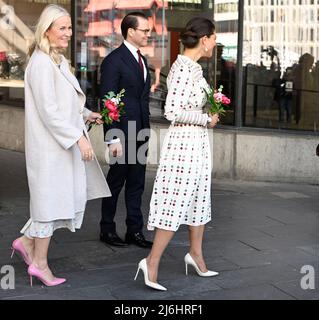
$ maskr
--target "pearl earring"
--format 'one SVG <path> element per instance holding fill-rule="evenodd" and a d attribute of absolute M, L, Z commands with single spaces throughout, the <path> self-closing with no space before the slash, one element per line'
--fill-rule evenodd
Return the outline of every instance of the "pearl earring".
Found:
<path fill-rule="evenodd" d="M 205 52 L 208 52 L 208 48 L 206 46 L 205 48 Z"/>

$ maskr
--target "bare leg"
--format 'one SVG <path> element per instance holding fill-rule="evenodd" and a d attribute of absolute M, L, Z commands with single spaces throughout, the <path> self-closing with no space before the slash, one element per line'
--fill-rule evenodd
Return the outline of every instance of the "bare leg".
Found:
<path fill-rule="evenodd" d="M 151 251 L 146 259 L 147 259 L 147 264 L 149 276 L 149 280 L 153 282 L 157 282 L 158 269 L 161 257 L 171 239 L 172 239 L 175 233 L 176 232 L 159 229 L 156 229 L 156 231 Z"/>
<path fill-rule="evenodd" d="M 44 275 L 46 280 L 53 281 L 55 278 L 49 268 L 48 263 L 48 258 L 47 260 L 48 254 L 48 250 L 51 238 L 51 237 L 47 238 L 35 238 L 35 243 L 34 258 L 32 264 L 37 268 L 42 271 Z"/>
<path fill-rule="evenodd" d="M 25 236 L 23 236 L 19 238 L 23 245 L 27 253 L 27 254 L 31 261 L 33 261 L 34 255 L 35 240 L 33 239 L 31 239 Z"/>
<path fill-rule="evenodd" d="M 190 254 L 202 272 L 206 272 L 208 271 L 203 257 L 202 246 L 203 237 L 205 226 L 203 225 L 200 226 L 189 226 L 190 249 Z"/>

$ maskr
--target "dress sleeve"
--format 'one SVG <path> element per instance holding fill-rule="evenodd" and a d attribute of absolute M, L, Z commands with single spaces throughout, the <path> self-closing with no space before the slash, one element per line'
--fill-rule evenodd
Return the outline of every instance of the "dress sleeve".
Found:
<path fill-rule="evenodd" d="M 168 89 L 168 93 L 166 98 L 165 111 L 164 115 L 166 119 L 170 121 L 174 124 L 175 122 L 189 124 L 193 124 L 205 126 L 207 125 L 208 114 L 204 113 L 194 113 L 186 110 L 188 105 L 188 101 L 192 92 L 193 87 L 192 72 L 190 68 L 186 66 L 180 66 L 173 72 L 169 80 Z"/>

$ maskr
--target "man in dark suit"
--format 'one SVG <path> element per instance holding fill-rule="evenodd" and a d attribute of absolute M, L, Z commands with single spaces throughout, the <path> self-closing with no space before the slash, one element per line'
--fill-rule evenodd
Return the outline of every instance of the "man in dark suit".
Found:
<path fill-rule="evenodd" d="M 110 156 L 117 157 L 117 161 L 111 165 L 107 177 L 107 181 L 113 196 L 102 199 L 102 218 L 100 224 L 101 229 L 100 240 L 111 245 L 122 247 L 132 243 L 145 248 L 152 247 L 152 242 L 146 240 L 142 231 L 144 223 L 141 208 L 142 195 L 144 190 L 146 163 L 146 152 L 142 155 L 137 153 L 140 147 L 145 148 L 148 132 L 145 136 L 145 131 L 149 131 L 149 108 L 150 76 L 146 60 L 141 54 L 139 48 L 147 46 L 148 39 L 150 31 L 147 17 L 139 12 L 133 12 L 125 16 L 121 25 L 122 34 L 125 40 L 122 45 L 107 56 L 103 61 L 101 67 L 101 75 L 100 94 L 102 98 L 109 90 L 117 93 L 125 88 L 125 94 L 123 98 L 125 114 L 121 116 L 120 122 L 114 122 L 108 126 L 104 125 L 104 136 L 109 146 Z M 117 234 L 114 219 L 118 197 L 125 182 L 125 199 L 127 211 L 126 225 L 127 230 L 124 242 Z M 113 129 L 121 130 L 116 133 Z"/>

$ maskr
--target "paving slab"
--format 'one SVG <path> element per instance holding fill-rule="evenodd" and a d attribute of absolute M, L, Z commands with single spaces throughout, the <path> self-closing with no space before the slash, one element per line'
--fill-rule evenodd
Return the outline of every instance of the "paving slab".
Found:
<path fill-rule="evenodd" d="M 188 277 L 185 274 L 184 255 L 189 251 L 188 226 L 182 226 L 169 245 L 162 259 L 159 272 L 159 282 L 168 288 L 167 292 L 154 291 L 144 285 L 142 272 L 134 282 L 138 261 L 147 256 L 149 249 L 144 249 L 131 245 L 125 248 L 111 247 L 99 241 L 99 228 L 101 201 L 95 200 L 88 203 L 85 217 L 82 229 L 73 234 L 67 230 L 59 230 L 54 234 L 50 248 L 49 260 L 52 270 L 59 276 L 67 278 L 67 282 L 59 287 L 47 288 L 35 279 L 32 289 L 30 286 L 25 264 L 17 254 L 11 259 L 11 244 L 29 217 L 29 195 L 25 169 L 24 154 L 0 149 L 0 267 L 10 265 L 14 267 L 15 275 L 15 290 L 0 290 L 0 299 L 7 300 L 133 300 L 263 300 L 319 300 L 319 185 L 273 183 L 232 180 L 212 180 L 212 188 L 213 220 L 207 224 L 203 245 L 206 262 L 209 268 L 220 273 L 216 278 L 200 278 L 191 267 Z M 155 173 L 154 168 L 148 168 L 146 176 L 146 183 L 142 206 L 145 221 L 146 221 Z M 305 290 L 301 288 L 301 268 L 306 265 L 313 266 L 315 273 L 315 290 Z M 125 223 L 126 212 L 123 192 L 119 197 L 118 212 L 115 218 L 119 235 L 124 238 L 126 232 Z M 155 233 L 145 230 L 146 238 L 151 239 Z M 102 169 L 107 172 L 107 167 Z"/>

